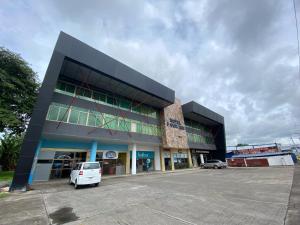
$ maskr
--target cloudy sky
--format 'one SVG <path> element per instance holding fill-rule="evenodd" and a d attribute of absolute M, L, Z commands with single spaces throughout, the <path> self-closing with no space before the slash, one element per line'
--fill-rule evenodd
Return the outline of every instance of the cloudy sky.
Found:
<path fill-rule="evenodd" d="M 58 35 L 61 30 L 73 36 L 175 90 L 177 96 L 183 103 L 193 100 L 223 115 L 225 119 L 228 145 L 234 145 L 238 143 L 264 143 L 275 142 L 290 143 L 291 134 L 300 143 L 300 76 L 298 72 L 297 42 L 292 0 L 264 0 L 168 1 L 122 1 L 70 1 L 53 0 L 49 1 L 21 1 L 1 0 L 0 15 L 0 45 L 21 54 L 37 73 L 42 81 Z M 297 9 L 300 16 L 300 1 L 296 0 Z"/>

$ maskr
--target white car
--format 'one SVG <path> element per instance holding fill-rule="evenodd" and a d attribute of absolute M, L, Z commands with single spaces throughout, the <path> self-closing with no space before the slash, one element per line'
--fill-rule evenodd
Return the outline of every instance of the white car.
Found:
<path fill-rule="evenodd" d="M 75 189 L 77 189 L 79 185 L 86 185 L 93 184 L 96 186 L 98 186 L 101 181 L 101 168 L 99 162 L 84 162 L 80 163 L 77 163 L 70 175 L 70 178 L 69 183 L 72 184 L 73 182 Z"/>

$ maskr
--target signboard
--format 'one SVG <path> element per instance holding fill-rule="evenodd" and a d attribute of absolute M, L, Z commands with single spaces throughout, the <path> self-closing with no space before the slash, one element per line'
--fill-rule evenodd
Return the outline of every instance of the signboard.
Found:
<path fill-rule="evenodd" d="M 117 159 L 118 157 L 118 152 L 114 151 L 104 151 L 103 154 L 103 159 Z"/>
<path fill-rule="evenodd" d="M 206 151 L 194 149 L 193 148 L 192 153 L 204 154 L 208 154 L 209 152 L 210 151 Z"/>
<path fill-rule="evenodd" d="M 184 126 L 180 124 L 182 123 L 178 120 L 174 119 L 172 119 L 170 118 L 168 122 L 167 120 L 167 126 L 178 129 L 183 130 L 185 130 Z"/>
<path fill-rule="evenodd" d="M 136 157 L 138 159 L 154 159 L 154 152 L 150 151 L 137 151 L 136 154 L 137 154 Z"/>

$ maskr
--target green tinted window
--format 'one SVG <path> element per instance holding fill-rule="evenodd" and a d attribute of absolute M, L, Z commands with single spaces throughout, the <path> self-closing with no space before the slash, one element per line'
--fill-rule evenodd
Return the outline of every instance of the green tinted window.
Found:
<path fill-rule="evenodd" d="M 130 122 L 123 119 L 119 119 L 119 130 L 124 131 L 131 131 L 131 124 Z"/>
<path fill-rule="evenodd" d="M 58 81 L 56 85 L 56 88 L 60 90 L 65 91 L 66 85 L 65 83 Z"/>
<path fill-rule="evenodd" d="M 118 126 L 117 122 L 119 121 L 117 121 L 117 117 L 109 115 L 105 115 L 105 128 L 112 129 L 116 129 L 118 128 L 117 124 Z"/>
<path fill-rule="evenodd" d="M 59 111 L 59 107 L 55 105 L 50 105 L 48 112 L 47 119 L 50 120 L 57 120 Z"/>
<path fill-rule="evenodd" d="M 65 91 L 70 93 L 74 94 L 75 90 L 75 86 L 68 84 L 66 84 L 66 88 Z"/>
<path fill-rule="evenodd" d="M 97 100 L 98 101 L 106 102 L 106 95 L 102 93 L 98 92 L 95 92 L 94 90 L 93 95 L 93 99 Z"/>
<path fill-rule="evenodd" d="M 127 109 L 131 109 L 131 102 L 127 100 L 123 99 L 120 99 L 119 104 L 121 108 Z"/>
<path fill-rule="evenodd" d="M 58 122 L 59 121 L 67 122 L 68 115 L 67 110 L 68 112 L 68 108 L 64 107 L 60 107 L 58 118 Z"/>
<path fill-rule="evenodd" d="M 132 111 L 137 113 L 141 113 L 141 105 L 138 103 L 134 103 L 132 107 Z"/>
<path fill-rule="evenodd" d="M 77 95 L 89 98 L 91 98 L 91 91 L 87 89 L 77 87 L 79 88 L 76 89 L 76 93 Z"/>
<path fill-rule="evenodd" d="M 88 120 L 88 124 L 87 122 L 88 126 L 92 126 L 95 127 L 96 125 L 96 116 L 95 112 L 90 112 L 89 115 Z"/>
<path fill-rule="evenodd" d="M 79 117 L 78 124 L 81 125 L 86 125 L 87 119 L 87 114 L 89 113 L 85 112 L 81 112 L 79 113 Z"/>
<path fill-rule="evenodd" d="M 76 95 L 83 96 L 84 96 L 84 89 L 77 87 L 76 91 Z"/>
<path fill-rule="evenodd" d="M 84 97 L 91 98 L 92 92 L 90 90 L 86 89 L 84 91 Z"/>
<path fill-rule="evenodd" d="M 113 105 L 114 101 L 112 96 L 108 95 L 107 98 L 107 103 Z"/>
<path fill-rule="evenodd" d="M 138 122 L 136 124 L 136 132 L 138 133 L 142 133 L 142 124 Z"/>
<path fill-rule="evenodd" d="M 74 111 L 73 107 L 70 113 L 69 123 L 72 123 L 77 124 L 79 115 L 79 111 L 75 110 Z"/>

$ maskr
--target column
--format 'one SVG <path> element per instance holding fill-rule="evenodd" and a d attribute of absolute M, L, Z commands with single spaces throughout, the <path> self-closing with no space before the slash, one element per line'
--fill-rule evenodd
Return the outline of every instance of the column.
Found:
<path fill-rule="evenodd" d="M 161 166 L 160 153 L 160 149 L 158 148 L 159 149 L 155 149 L 154 155 L 155 165 L 155 171 L 159 171 L 161 170 Z"/>
<path fill-rule="evenodd" d="M 132 165 L 131 174 L 134 175 L 136 174 L 136 144 L 133 144 L 132 149 Z"/>
<path fill-rule="evenodd" d="M 161 171 L 163 171 L 164 173 L 165 169 L 165 165 L 164 156 L 164 152 L 163 148 L 160 148 L 160 157 L 161 167 Z"/>
<path fill-rule="evenodd" d="M 42 145 L 42 141 L 39 141 L 39 143 L 36 150 L 35 155 L 32 166 L 28 181 L 28 184 L 31 185 L 33 181 L 34 177 L 34 175 L 36 167 L 38 156 Z"/>
<path fill-rule="evenodd" d="M 96 160 L 97 145 L 97 141 L 93 141 L 92 144 L 90 151 L 90 162 L 95 162 Z"/>
<path fill-rule="evenodd" d="M 171 148 L 170 150 L 171 164 L 171 170 L 174 171 L 175 169 L 174 164 L 173 151 Z"/>
<path fill-rule="evenodd" d="M 200 161 L 202 165 L 204 163 L 204 159 L 203 154 L 200 154 Z"/>
<path fill-rule="evenodd" d="M 130 151 L 128 148 L 128 152 L 126 154 L 126 170 L 125 168 L 126 174 L 130 174 Z"/>
<path fill-rule="evenodd" d="M 193 167 L 191 155 L 191 152 L 188 148 L 187 152 L 188 156 L 188 167 L 191 168 Z"/>

